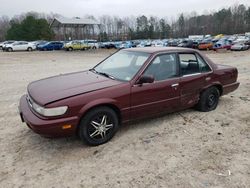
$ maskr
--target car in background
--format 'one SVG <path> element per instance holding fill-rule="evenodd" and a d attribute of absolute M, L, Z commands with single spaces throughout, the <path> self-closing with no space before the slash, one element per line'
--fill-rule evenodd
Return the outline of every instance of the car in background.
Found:
<path fill-rule="evenodd" d="M 250 47 L 250 37 L 247 38 L 249 39 L 245 41 L 244 44 L 249 45 Z"/>
<path fill-rule="evenodd" d="M 133 48 L 137 47 L 138 44 L 140 44 L 140 41 L 138 40 L 133 40 L 131 41 L 132 45 Z"/>
<path fill-rule="evenodd" d="M 247 43 L 249 41 L 249 37 L 245 36 L 237 36 L 237 39 L 233 41 L 235 42 L 233 43 Z"/>
<path fill-rule="evenodd" d="M 202 42 L 198 40 L 194 40 L 196 41 L 193 41 L 193 45 L 192 48 L 197 49 L 198 49 L 199 44 Z"/>
<path fill-rule="evenodd" d="M 17 41 L 15 42 L 10 44 L 6 44 L 4 47 L 4 51 L 12 52 L 13 51 L 31 51 L 36 50 L 36 45 L 30 42 L 24 41 Z"/>
<path fill-rule="evenodd" d="M 15 42 L 14 40 L 8 40 L 10 41 L 5 41 L 0 43 L 0 50 L 4 50 L 5 46 L 9 44 L 11 44 Z"/>
<path fill-rule="evenodd" d="M 146 46 L 146 42 L 145 41 L 141 41 L 139 42 L 141 43 L 137 44 L 136 48 L 137 47 L 141 48 Z"/>
<path fill-rule="evenodd" d="M 230 50 L 232 45 L 232 43 L 230 41 L 226 40 L 220 40 L 213 45 L 213 50 L 223 49 Z"/>
<path fill-rule="evenodd" d="M 213 48 L 213 42 L 208 40 L 204 40 L 206 41 L 202 41 L 198 46 L 198 49 L 201 50 L 212 50 Z"/>
<path fill-rule="evenodd" d="M 114 42 L 103 42 L 99 44 L 99 48 L 109 49 L 113 49 L 117 47 L 116 46 Z"/>
<path fill-rule="evenodd" d="M 191 40 L 184 40 L 177 46 L 179 47 L 192 48 L 193 48 L 193 41 Z"/>
<path fill-rule="evenodd" d="M 159 40 L 158 41 L 154 41 L 152 42 L 152 46 L 157 47 L 162 47 L 166 46 L 166 43 L 162 42 L 164 41 Z"/>
<path fill-rule="evenodd" d="M 49 41 L 39 40 L 38 41 L 34 41 L 30 42 L 32 43 L 37 47 L 39 45 L 41 45 L 47 43 Z"/>
<path fill-rule="evenodd" d="M 99 47 L 99 42 L 98 44 L 97 40 L 93 40 L 87 39 L 89 40 L 84 40 L 84 42 L 88 44 L 88 46 L 92 49 L 98 49 Z"/>
<path fill-rule="evenodd" d="M 71 41 L 65 44 L 64 43 L 63 49 L 67 50 L 65 51 L 81 50 L 86 50 L 91 48 L 91 46 L 89 46 L 87 42 L 83 41 L 73 40 L 75 41 Z"/>
<path fill-rule="evenodd" d="M 152 46 L 152 42 L 149 40 L 144 40 L 140 42 L 140 43 L 136 46 L 141 48 L 142 47 L 148 47 Z"/>
<path fill-rule="evenodd" d="M 20 98 L 19 109 L 21 120 L 26 123 L 28 127 L 38 134 L 51 137 L 79 135 L 81 140 L 90 145 L 99 145 L 108 142 L 115 134 L 121 124 L 146 118 L 161 115 L 194 107 L 200 111 L 205 112 L 215 110 L 218 104 L 220 97 L 236 90 L 239 86 L 237 68 L 225 65 L 217 65 L 204 55 L 193 49 L 165 47 L 150 47 L 146 48 L 132 48 L 120 50 L 114 54 L 108 57 L 91 69 L 83 71 L 51 77 L 30 83 L 27 89 L 27 93 Z"/>
<path fill-rule="evenodd" d="M 231 51 L 239 51 L 248 50 L 249 49 L 249 45 L 247 45 L 243 43 L 236 43 L 231 46 Z"/>
<path fill-rule="evenodd" d="M 116 46 L 117 49 L 121 49 L 132 48 L 133 46 L 132 42 L 130 41 L 122 41 L 124 42 L 117 43 Z"/>
<path fill-rule="evenodd" d="M 61 50 L 63 46 L 63 43 L 62 42 L 52 41 L 53 42 L 48 42 L 44 44 L 41 44 L 37 46 L 37 50 L 43 51 L 50 50 Z"/>
<path fill-rule="evenodd" d="M 179 43 L 177 39 L 170 39 L 168 42 L 168 46 L 173 47 L 177 47 Z"/>

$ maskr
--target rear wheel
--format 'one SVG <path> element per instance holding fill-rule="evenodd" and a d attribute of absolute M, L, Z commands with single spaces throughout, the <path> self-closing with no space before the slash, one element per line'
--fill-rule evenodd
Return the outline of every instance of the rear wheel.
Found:
<path fill-rule="evenodd" d="M 117 115 L 114 110 L 108 107 L 99 107 L 93 109 L 86 114 L 81 121 L 79 131 L 79 135 L 82 141 L 83 141 L 89 145 L 95 146 L 106 143 L 107 142 L 113 137 L 118 129 L 119 123 Z"/>
<path fill-rule="evenodd" d="M 28 46 L 27 51 L 32 51 L 32 49 L 33 48 L 29 47 Z"/>
<path fill-rule="evenodd" d="M 198 103 L 196 107 L 199 110 L 205 112 L 211 111 L 215 109 L 216 109 L 217 106 L 219 101 L 220 94 L 219 90 L 215 87 L 211 87 L 205 90 L 205 91 L 201 93 L 199 102 Z"/>
<path fill-rule="evenodd" d="M 69 51 L 73 51 L 73 48 L 71 47 L 68 48 Z"/>

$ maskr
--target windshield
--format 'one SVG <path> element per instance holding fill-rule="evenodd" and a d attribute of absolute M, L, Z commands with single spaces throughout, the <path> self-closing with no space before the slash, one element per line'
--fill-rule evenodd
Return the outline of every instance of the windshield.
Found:
<path fill-rule="evenodd" d="M 105 75 L 109 75 L 111 79 L 112 78 L 124 81 L 130 81 L 135 75 L 144 63 L 148 58 L 150 54 L 142 52 L 121 51 L 119 51 L 111 56 L 95 67 L 94 66 L 94 70 L 98 73 L 105 73 Z"/>

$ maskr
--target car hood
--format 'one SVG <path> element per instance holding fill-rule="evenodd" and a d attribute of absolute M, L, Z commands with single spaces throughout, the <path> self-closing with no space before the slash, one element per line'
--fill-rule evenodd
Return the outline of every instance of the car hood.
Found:
<path fill-rule="evenodd" d="M 32 99 L 36 102 L 41 105 L 45 105 L 49 103 L 70 97 L 98 90 L 120 84 L 121 82 L 96 74 L 90 71 L 84 71 L 80 72 L 65 74 L 44 79 L 33 82 L 28 85 L 28 93 Z"/>

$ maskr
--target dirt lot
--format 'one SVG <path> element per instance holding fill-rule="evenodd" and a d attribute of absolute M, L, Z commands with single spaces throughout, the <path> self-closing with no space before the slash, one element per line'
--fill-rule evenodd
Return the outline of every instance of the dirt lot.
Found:
<path fill-rule="evenodd" d="M 96 147 L 88 147 L 84 145 L 76 138 L 49 139 L 41 137 L 28 129 L 20 120 L 17 110 L 19 98 L 26 92 L 26 87 L 29 82 L 42 78 L 63 73 L 88 69 L 113 51 L 100 51 L 98 52 L 24 52 L 6 53 L 0 52 L 0 168 L 0 187 L 88 187 L 184 187 L 212 187 L 241 188 L 250 187 L 250 51 L 219 53 L 209 52 L 208 56 L 216 62 L 236 66 L 239 71 L 240 88 L 235 92 L 221 98 L 218 108 L 214 112 L 204 113 L 198 112 L 192 109 L 158 118 L 134 124 L 123 126 L 116 136 L 107 144 Z"/>

